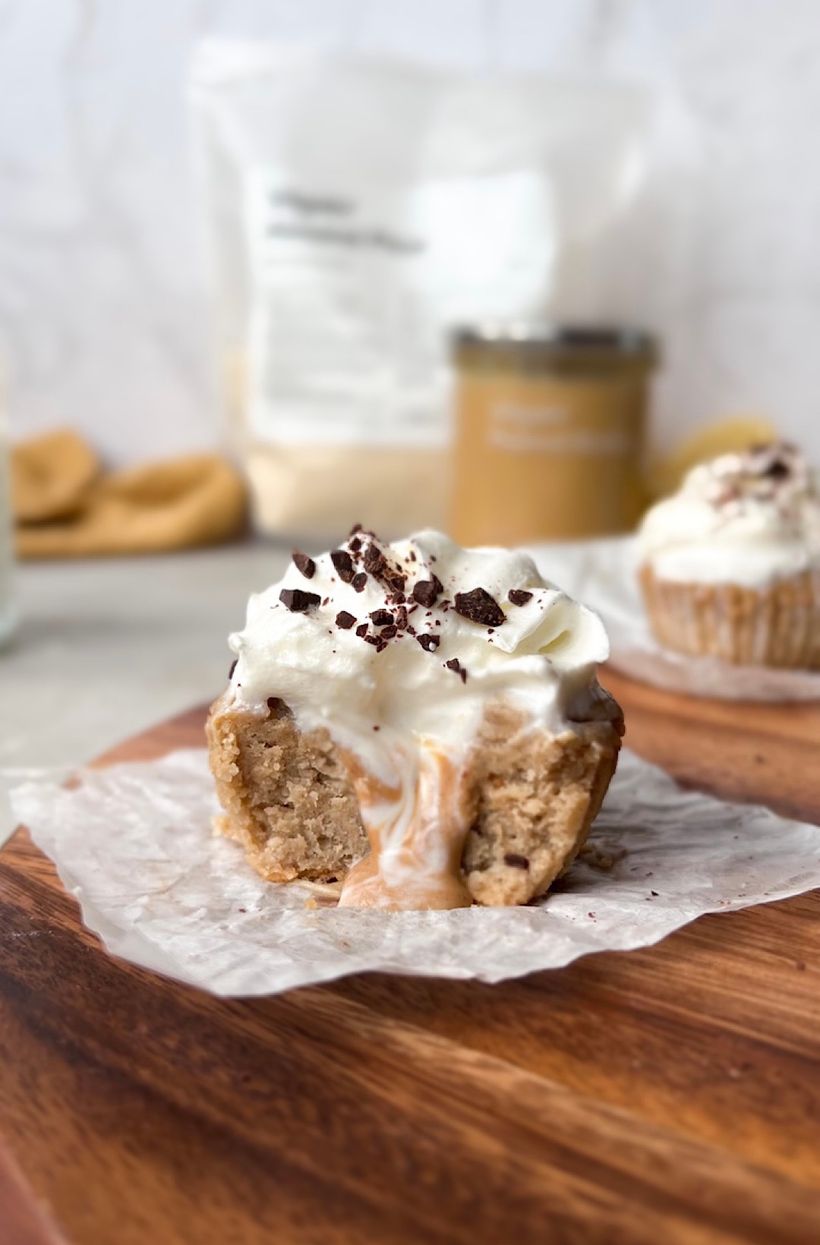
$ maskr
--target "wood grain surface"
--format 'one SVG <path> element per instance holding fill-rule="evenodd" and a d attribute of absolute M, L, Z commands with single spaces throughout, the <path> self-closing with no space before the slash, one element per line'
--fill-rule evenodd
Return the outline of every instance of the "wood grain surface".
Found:
<path fill-rule="evenodd" d="M 0 856 L 0 1214 L 0 1245 L 226 1245 L 268 1242 L 318 1245 L 573 1242 L 816 1242 L 820 1240 L 820 894 L 699 920 L 648 950 L 589 956 L 564 969 L 498 985 L 364 975 L 266 1000 L 222 1001 L 114 960 L 84 928 L 50 864 L 20 831 Z M 820 823 L 820 706 L 750 707 L 681 699 L 610 676 L 606 681 L 627 709 L 628 744 L 688 782 L 737 798 L 758 799 Z M 106 760 L 147 757 L 200 741 L 204 710 L 196 710 L 113 750 Z"/>

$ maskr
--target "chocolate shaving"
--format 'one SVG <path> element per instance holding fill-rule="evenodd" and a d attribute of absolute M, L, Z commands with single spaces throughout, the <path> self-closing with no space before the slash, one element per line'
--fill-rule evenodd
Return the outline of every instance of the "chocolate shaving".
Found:
<path fill-rule="evenodd" d="M 331 552 L 330 556 L 333 564 L 342 582 L 346 583 L 350 583 L 354 576 L 354 568 L 353 561 L 350 554 L 345 550 L 338 549 Z"/>
<path fill-rule="evenodd" d="M 366 637 L 368 630 L 368 623 L 363 623 L 356 628 L 356 635 L 360 637 Z"/>
<path fill-rule="evenodd" d="M 403 592 L 406 584 L 406 575 L 396 567 L 391 566 L 384 554 L 372 541 L 365 550 L 363 560 L 366 571 L 370 572 L 376 579 L 397 593 Z"/>
<path fill-rule="evenodd" d="M 310 556 L 299 550 L 294 549 L 292 552 L 292 559 L 297 568 L 305 578 L 309 579 L 313 578 L 316 568 L 316 563 Z"/>
<path fill-rule="evenodd" d="M 494 599 L 484 588 L 478 587 L 466 593 L 457 593 L 455 597 L 455 609 L 462 616 L 481 625 L 496 627 L 502 625 L 505 620 L 504 612 Z"/>
<path fill-rule="evenodd" d="M 440 580 L 434 574 L 431 579 L 418 581 L 415 585 L 412 591 L 412 595 L 413 599 L 425 608 L 429 608 L 433 606 L 437 598 L 443 590 L 443 586 Z"/>
<path fill-rule="evenodd" d="M 363 561 L 366 570 L 372 574 L 377 578 L 381 578 L 387 566 L 387 561 L 383 553 L 376 545 L 370 542 L 365 550 Z"/>
<path fill-rule="evenodd" d="M 788 464 L 781 459 L 776 459 L 762 472 L 762 476 L 773 479 L 783 479 L 790 476 L 791 470 Z"/>
<path fill-rule="evenodd" d="M 305 612 L 316 606 L 320 603 L 320 595 L 299 589 L 281 589 L 279 599 L 289 611 L 298 613 Z"/>
<path fill-rule="evenodd" d="M 511 603 L 517 606 L 524 606 L 533 596 L 533 592 L 522 589 L 511 589 L 508 594 L 508 598 Z"/>
<path fill-rule="evenodd" d="M 357 620 L 352 614 L 347 611 L 341 610 L 336 616 L 335 622 L 337 627 L 347 630 L 351 628 Z"/>
<path fill-rule="evenodd" d="M 366 586 L 367 580 L 367 575 L 363 572 L 357 572 L 354 576 L 351 582 L 353 587 L 356 592 L 362 592 Z"/>
<path fill-rule="evenodd" d="M 370 618 L 376 626 L 381 627 L 389 626 L 394 623 L 394 616 L 388 609 L 378 609 L 370 613 Z"/>
<path fill-rule="evenodd" d="M 406 585 L 406 575 L 397 568 L 388 567 L 384 575 L 384 582 L 392 590 L 397 600 L 400 596 L 403 601 L 403 591 Z"/>
<path fill-rule="evenodd" d="M 416 636 L 417 641 L 424 650 L 430 652 L 435 651 L 438 647 L 440 643 L 440 637 L 436 635 L 427 633 Z"/>
<path fill-rule="evenodd" d="M 386 640 L 391 639 L 398 633 L 398 628 L 394 625 L 388 625 L 380 632 L 381 638 Z"/>
<path fill-rule="evenodd" d="M 232 678 L 238 662 L 238 657 L 232 661 L 229 669 L 228 676 L 229 682 Z"/>
<path fill-rule="evenodd" d="M 407 627 L 408 621 L 408 612 L 405 605 L 401 605 L 396 609 L 395 621 L 398 628 L 403 630 Z"/>
<path fill-rule="evenodd" d="M 529 859 L 525 856 L 513 853 L 506 853 L 503 858 L 505 864 L 511 867 L 520 868 L 525 870 L 529 870 L 530 864 Z"/>
<path fill-rule="evenodd" d="M 458 658 L 453 658 L 445 662 L 445 666 L 449 669 L 457 673 L 461 677 L 462 683 L 466 684 L 468 672 L 461 664 Z"/>

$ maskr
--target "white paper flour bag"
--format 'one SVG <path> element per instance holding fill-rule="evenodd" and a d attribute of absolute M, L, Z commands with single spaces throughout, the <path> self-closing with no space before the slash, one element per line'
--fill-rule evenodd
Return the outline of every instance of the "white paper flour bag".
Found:
<path fill-rule="evenodd" d="M 195 55 L 191 85 L 197 147 L 213 247 L 219 330 L 232 419 L 253 488 L 258 525 L 265 531 L 324 539 L 355 519 L 389 536 L 425 524 L 441 524 L 446 470 L 448 368 L 446 334 L 456 322 L 542 317 L 561 305 L 561 292 L 577 280 L 579 256 L 616 226 L 640 191 L 647 116 L 646 96 L 635 87 L 558 82 L 547 78 L 450 74 L 361 57 L 243 42 L 206 41 Z"/>

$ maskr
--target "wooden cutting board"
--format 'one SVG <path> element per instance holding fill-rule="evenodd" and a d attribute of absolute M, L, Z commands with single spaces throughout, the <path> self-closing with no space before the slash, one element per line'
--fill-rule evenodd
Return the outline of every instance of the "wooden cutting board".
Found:
<path fill-rule="evenodd" d="M 0 855 L 0 1237 L 1 1245 L 185 1245 L 418 1243 L 641 1242 L 815 1242 L 820 1240 L 820 893 L 733 914 L 705 917 L 646 951 L 588 956 L 567 968 L 496 986 L 369 974 L 267 1000 L 221 1001 L 109 958 L 81 924 L 51 865 L 20 831 Z M 606 680 L 627 709 L 629 745 L 691 783 L 820 821 L 820 706 L 754 707 L 684 700 L 611 677 Z M 200 741 L 204 710 L 196 710 L 120 746 L 104 759 L 145 758 Z"/>

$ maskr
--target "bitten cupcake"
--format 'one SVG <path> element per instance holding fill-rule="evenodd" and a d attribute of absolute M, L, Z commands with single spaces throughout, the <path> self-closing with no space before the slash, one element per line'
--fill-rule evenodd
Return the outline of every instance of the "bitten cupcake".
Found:
<path fill-rule="evenodd" d="M 747 452 L 723 455 L 690 471 L 678 492 L 650 508 L 639 530 L 640 582 L 652 630 L 662 646 L 691 655 L 713 655 L 731 663 L 786 668 L 820 669 L 820 497 L 816 479 L 795 447 L 785 442 L 751 447 Z"/>
<path fill-rule="evenodd" d="M 237 657 L 227 689 L 212 708 L 208 726 L 212 767 L 225 813 L 220 829 L 243 845 L 250 863 L 264 878 L 281 883 L 301 879 L 340 887 L 339 905 L 399 910 L 523 904 L 543 894 L 580 851 L 615 769 L 624 725 L 620 708 L 597 682 L 596 668 L 609 654 L 601 620 L 543 579 L 525 554 L 501 549 L 462 549 L 440 533 L 428 530 L 390 544 L 357 527 L 339 547 L 313 557 L 297 550 L 283 580 L 249 601 L 246 627 L 230 640 Z"/>

